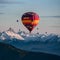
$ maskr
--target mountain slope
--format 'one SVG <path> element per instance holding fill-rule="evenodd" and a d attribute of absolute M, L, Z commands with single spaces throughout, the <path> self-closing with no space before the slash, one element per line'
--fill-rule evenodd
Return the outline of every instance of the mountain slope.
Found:
<path fill-rule="evenodd" d="M 39 53 L 35 52 L 32 52 L 26 51 L 19 49 L 16 48 L 8 44 L 6 44 L 0 43 L 0 60 L 60 60 L 60 56 L 49 54 L 38 52 Z"/>

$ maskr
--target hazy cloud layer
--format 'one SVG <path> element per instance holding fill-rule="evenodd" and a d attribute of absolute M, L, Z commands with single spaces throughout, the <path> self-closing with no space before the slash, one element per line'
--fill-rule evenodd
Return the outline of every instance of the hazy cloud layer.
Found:
<path fill-rule="evenodd" d="M 46 18 L 60 18 L 60 15 L 56 15 L 58 16 L 41 16 L 39 17 Z"/>
<path fill-rule="evenodd" d="M 7 1 L 5 0 L 0 0 L 0 4 L 5 3 Z"/>
<path fill-rule="evenodd" d="M 0 12 L 0 14 L 5 14 L 1 12 Z"/>
<path fill-rule="evenodd" d="M 5 14 L 5 13 L 1 11 L 4 10 L 4 7 L 8 6 L 4 4 L 25 4 L 25 1 L 13 0 L 0 0 L 0 15 Z"/>
<path fill-rule="evenodd" d="M 56 28 L 60 28 L 60 26 L 50 26 L 48 27 Z"/>
<path fill-rule="evenodd" d="M 24 4 L 24 2 L 22 1 L 14 1 L 4 0 L 0 0 L 0 4 Z"/>

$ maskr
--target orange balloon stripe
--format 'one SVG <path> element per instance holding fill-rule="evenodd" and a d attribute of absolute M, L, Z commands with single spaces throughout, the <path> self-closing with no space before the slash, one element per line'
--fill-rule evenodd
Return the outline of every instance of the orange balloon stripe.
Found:
<path fill-rule="evenodd" d="M 33 20 L 31 19 L 24 19 L 21 21 L 31 21 Z M 34 19 L 33 21 L 36 20 L 40 20 L 38 19 Z"/>
<path fill-rule="evenodd" d="M 40 21 L 38 20 L 33 20 L 35 21 L 27 20 L 22 20 L 23 23 L 33 23 L 31 24 L 38 23 Z"/>
<path fill-rule="evenodd" d="M 31 20 L 22 20 L 23 23 L 26 23 L 24 22 L 29 23 L 30 22 L 31 24 Z"/>
<path fill-rule="evenodd" d="M 38 24 L 33 24 L 31 25 L 36 26 Z"/>
<path fill-rule="evenodd" d="M 39 20 L 36 20 L 31 23 L 33 24 L 38 24 L 39 22 Z"/>
<path fill-rule="evenodd" d="M 25 25 L 37 25 L 39 23 L 30 24 L 32 23 L 22 23 Z"/>

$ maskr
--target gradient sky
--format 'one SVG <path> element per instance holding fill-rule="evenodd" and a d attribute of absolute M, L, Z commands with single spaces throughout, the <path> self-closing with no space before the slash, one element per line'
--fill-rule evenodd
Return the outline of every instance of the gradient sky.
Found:
<path fill-rule="evenodd" d="M 10 27 L 11 27 L 16 31 L 18 31 L 19 28 L 22 30 L 26 31 L 26 29 L 28 33 L 28 31 L 23 25 L 21 21 L 21 17 L 23 13 L 30 11 L 36 12 L 40 17 L 40 22 L 39 23 L 37 27 L 33 30 L 33 32 L 37 31 L 36 28 L 39 27 L 39 31 L 42 32 L 47 32 L 45 31 L 49 32 L 54 33 L 52 32 L 59 33 L 60 31 L 60 17 L 59 18 L 53 17 L 41 17 L 42 16 L 60 16 L 60 4 L 60 0 L 0 0 L 0 31 L 2 31 L 6 30 Z M 19 23 L 16 22 L 17 18 L 19 21 Z"/>

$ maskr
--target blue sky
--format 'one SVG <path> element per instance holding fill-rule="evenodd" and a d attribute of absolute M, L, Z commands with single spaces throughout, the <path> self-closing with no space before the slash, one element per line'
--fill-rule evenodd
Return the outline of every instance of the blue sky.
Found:
<path fill-rule="evenodd" d="M 51 30 L 52 29 L 53 31 L 57 29 L 57 31 L 59 31 L 60 25 L 59 21 L 60 23 L 59 19 L 60 20 L 59 18 L 53 19 L 51 20 L 53 21 L 50 20 L 51 18 L 50 19 L 46 18 L 48 19 L 44 18 L 41 18 L 41 16 L 60 16 L 60 0 L 0 0 L 0 31 L 6 30 L 10 27 L 14 28 L 14 30 L 18 31 L 19 27 L 20 28 L 23 30 L 27 30 L 28 31 L 23 25 L 21 21 L 21 19 L 22 14 L 26 12 L 31 11 L 36 12 L 40 17 L 41 23 L 40 21 L 38 27 L 42 27 L 40 28 L 41 32 L 46 26 L 48 29 L 49 26 L 53 26 L 51 27 L 47 30 L 49 33 L 51 31 L 48 31 L 50 29 Z M 16 21 L 17 19 L 20 20 L 19 22 L 21 23 L 17 23 Z M 54 27 L 56 27 L 54 29 L 51 28 Z M 34 32 L 36 30 L 35 28 Z M 55 24 L 54 22 L 55 19 Z M 58 26 L 58 30 L 57 28 Z M 46 24 L 43 24 L 44 23 Z"/>

